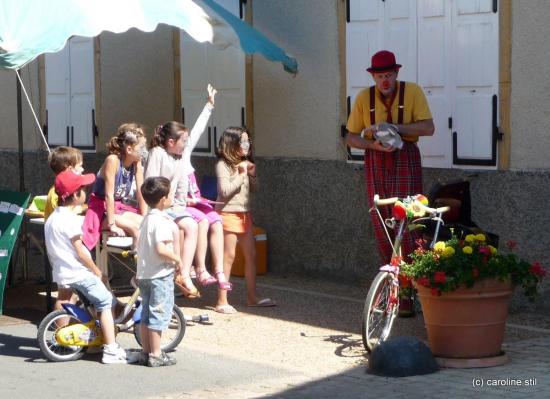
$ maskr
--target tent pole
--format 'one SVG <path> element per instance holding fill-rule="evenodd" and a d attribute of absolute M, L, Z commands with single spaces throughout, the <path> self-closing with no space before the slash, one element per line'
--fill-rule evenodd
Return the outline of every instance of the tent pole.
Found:
<path fill-rule="evenodd" d="M 21 84 L 18 76 L 16 77 L 17 89 L 17 110 L 18 132 L 18 149 L 19 171 L 19 191 L 25 192 L 24 166 L 23 140 L 22 114 L 22 93 Z"/>

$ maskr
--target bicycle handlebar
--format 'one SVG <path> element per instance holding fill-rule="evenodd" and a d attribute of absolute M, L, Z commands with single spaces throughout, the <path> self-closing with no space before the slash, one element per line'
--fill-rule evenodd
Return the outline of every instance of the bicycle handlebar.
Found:
<path fill-rule="evenodd" d="M 374 199 L 374 204 L 375 206 L 384 205 L 391 205 L 398 201 L 399 198 L 398 197 L 394 197 L 385 199 L 380 199 L 378 194 L 375 194 Z"/>
<path fill-rule="evenodd" d="M 391 205 L 398 201 L 400 199 L 397 197 L 388 198 L 384 199 L 380 199 L 378 194 L 375 194 L 373 201 L 375 206 L 378 206 Z M 445 206 L 436 208 L 432 208 L 422 204 L 423 207 L 425 212 L 433 215 L 434 214 L 441 214 L 450 210 L 450 206 Z"/>

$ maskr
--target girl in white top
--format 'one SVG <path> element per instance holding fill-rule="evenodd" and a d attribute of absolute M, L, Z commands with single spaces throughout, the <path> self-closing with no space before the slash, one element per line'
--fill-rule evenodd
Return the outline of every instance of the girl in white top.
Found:
<path fill-rule="evenodd" d="M 145 178 L 159 176 L 166 177 L 171 181 L 170 196 L 171 201 L 174 205 L 166 212 L 174 218 L 180 232 L 179 243 L 182 265 L 180 273 L 182 284 L 177 284 L 187 298 L 196 298 L 201 296 L 190 278 L 190 271 L 197 245 L 198 225 L 190 213 L 186 211 L 187 203 L 187 195 L 190 189 L 188 176 L 190 161 L 190 152 L 185 153 L 189 137 L 189 131 L 184 125 L 178 122 L 173 121 L 158 126 L 151 141 L 151 148 L 145 172 Z M 193 137 L 199 136 L 205 128 L 213 107 L 213 94 L 212 101 L 207 104 L 199 117 L 192 130 Z"/>

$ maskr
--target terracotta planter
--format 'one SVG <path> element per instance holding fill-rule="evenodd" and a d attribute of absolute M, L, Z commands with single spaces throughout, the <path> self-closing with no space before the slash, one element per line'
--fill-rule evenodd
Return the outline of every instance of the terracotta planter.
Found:
<path fill-rule="evenodd" d="M 485 280 L 477 283 L 471 288 L 462 287 L 452 292 L 443 293 L 439 296 L 432 295 L 431 289 L 420 286 L 416 286 L 421 303 L 430 347 L 435 356 L 449 358 L 480 358 L 498 356 L 501 352 L 501 346 L 503 341 L 509 302 L 514 288 L 511 283 L 494 280 Z"/>

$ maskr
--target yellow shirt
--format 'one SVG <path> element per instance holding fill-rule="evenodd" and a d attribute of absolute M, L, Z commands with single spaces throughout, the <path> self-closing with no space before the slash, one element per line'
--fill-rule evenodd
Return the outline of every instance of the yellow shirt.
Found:
<path fill-rule="evenodd" d="M 363 129 L 375 124 L 386 122 L 387 118 L 387 112 L 379 90 L 375 88 L 375 117 L 376 121 L 370 122 L 370 99 L 369 88 L 363 90 L 358 94 L 348 119 L 346 129 L 353 134 L 360 134 Z M 433 119 L 425 96 L 421 88 L 416 84 L 412 82 L 406 82 L 404 97 L 403 125 L 429 119 Z M 396 88 L 396 96 L 393 102 L 391 110 L 393 123 L 397 123 L 398 117 L 399 88 L 400 82 L 398 82 Z M 407 136 L 403 135 L 403 139 L 407 141 L 414 142 L 418 142 L 418 137 L 414 136 Z M 370 135 L 364 138 L 371 139 Z"/>
<path fill-rule="evenodd" d="M 49 191 L 47 195 L 47 198 L 44 213 L 44 217 L 46 221 L 48 218 L 53 212 L 58 205 L 58 196 L 55 191 L 55 188 L 56 187 L 52 186 Z"/>

